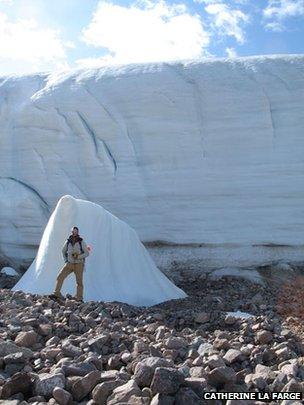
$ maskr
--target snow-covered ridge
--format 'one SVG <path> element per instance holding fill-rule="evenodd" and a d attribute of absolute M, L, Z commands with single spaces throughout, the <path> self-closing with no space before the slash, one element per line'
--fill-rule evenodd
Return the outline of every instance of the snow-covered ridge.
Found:
<path fill-rule="evenodd" d="M 304 55 L 284 55 L 241 58 L 123 65 L 59 73 L 0 78 L 0 256 L 15 259 L 29 260 L 34 257 L 45 225 L 59 198 L 66 194 L 98 203 L 136 229 L 142 241 L 161 241 L 182 244 L 241 245 L 246 246 L 264 244 L 303 245 L 304 214 Z"/>

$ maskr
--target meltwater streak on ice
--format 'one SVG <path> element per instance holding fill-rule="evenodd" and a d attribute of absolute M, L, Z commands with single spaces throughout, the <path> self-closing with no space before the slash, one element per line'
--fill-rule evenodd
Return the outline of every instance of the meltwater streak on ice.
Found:
<path fill-rule="evenodd" d="M 84 278 L 84 301 L 119 301 L 138 306 L 148 306 L 172 299 L 183 298 L 187 296 L 183 291 L 176 286 L 157 268 L 149 254 L 139 239 L 134 229 L 97 204 L 65 195 L 59 201 L 46 226 L 36 258 L 25 274 L 13 289 L 38 294 L 50 294 L 54 288 L 57 274 L 64 263 L 61 250 L 65 240 L 69 235 L 73 225 L 79 226 L 80 234 L 88 244 L 93 246 L 93 250 L 86 260 Z M 75 277 L 72 273 L 65 282 L 62 289 L 63 293 L 75 294 Z"/>
<path fill-rule="evenodd" d="M 7 78 L 0 83 L 0 228 L 0 251 L 7 257 L 20 260 L 32 259 L 48 217 L 47 208 L 51 213 L 61 195 L 68 194 L 100 204 L 133 227 L 143 242 L 161 241 L 178 244 L 231 245 L 245 248 L 254 245 L 303 245 L 304 217 L 303 213 L 304 199 L 304 55 L 281 55 L 240 58 L 123 65 L 52 74 L 46 74 Z M 6 201 L 14 201 L 14 210 L 7 206 Z"/>

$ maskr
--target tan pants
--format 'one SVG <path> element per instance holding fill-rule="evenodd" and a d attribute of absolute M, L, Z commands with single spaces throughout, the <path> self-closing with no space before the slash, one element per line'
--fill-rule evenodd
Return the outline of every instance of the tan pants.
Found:
<path fill-rule="evenodd" d="M 77 299 L 83 299 L 83 277 L 84 263 L 71 263 L 67 262 L 62 268 L 59 273 L 57 277 L 57 280 L 55 289 L 54 293 L 59 296 L 62 286 L 62 285 L 66 277 L 73 272 L 74 272 L 76 279 L 77 288 L 77 292 L 76 295 Z"/>

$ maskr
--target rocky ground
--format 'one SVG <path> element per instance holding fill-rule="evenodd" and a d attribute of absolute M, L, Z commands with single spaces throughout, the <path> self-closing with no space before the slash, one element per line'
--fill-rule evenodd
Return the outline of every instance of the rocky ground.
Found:
<path fill-rule="evenodd" d="M 63 301 L 55 301 L 46 297 L 1 289 L 0 302 L 0 402 L 13 405 L 40 404 L 46 403 L 63 405 L 82 404 L 130 404 L 171 405 L 221 404 L 220 401 L 203 400 L 203 392 L 208 391 L 257 391 L 261 392 L 282 391 L 304 391 L 304 351 L 303 310 L 304 282 L 301 276 L 288 282 L 259 284 L 229 276 L 216 280 L 203 276 L 198 277 L 180 274 L 176 283 L 188 293 L 189 298 L 169 301 L 149 308 L 140 308 L 117 302 L 109 303 L 100 302 L 78 303 L 69 297 Z M 241 311 L 254 315 L 246 319 L 227 314 L 233 311 Z M 259 402 L 227 401 L 227 404 L 251 404 Z M 300 403 L 283 401 L 282 404 Z"/>

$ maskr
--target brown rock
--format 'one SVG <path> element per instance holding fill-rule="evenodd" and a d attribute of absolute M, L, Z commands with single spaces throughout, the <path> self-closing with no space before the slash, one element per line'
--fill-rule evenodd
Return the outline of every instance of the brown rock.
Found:
<path fill-rule="evenodd" d="M 259 330 L 256 335 L 256 341 L 260 344 L 266 344 L 270 343 L 273 339 L 273 336 L 271 332 L 266 330 Z"/>
<path fill-rule="evenodd" d="M 241 362 L 245 357 L 243 353 L 239 350 L 235 349 L 229 349 L 226 353 L 223 358 L 226 362 L 227 364 L 231 364 L 237 362 Z"/>
<path fill-rule="evenodd" d="M 11 396 L 15 394 L 20 393 L 26 394 L 30 392 L 32 388 L 32 384 L 31 379 L 29 374 L 20 372 L 16 374 L 12 377 L 7 380 L 2 387 L 1 394 L 1 398 L 3 399 L 7 399 L 11 397 Z"/>
<path fill-rule="evenodd" d="M 40 324 L 38 329 L 38 333 L 43 336 L 46 336 L 51 335 L 52 331 L 52 325 L 48 324 Z"/>
<path fill-rule="evenodd" d="M 185 348 L 188 346 L 188 342 L 183 338 L 182 337 L 178 337 L 172 336 L 173 337 L 169 337 L 166 341 L 165 344 L 168 349 L 176 349 Z"/>
<path fill-rule="evenodd" d="M 32 330 L 30 331 L 20 332 L 17 336 L 15 340 L 15 344 L 16 344 L 19 346 L 21 346 L 29 348 L 33 346 L 37 342 L 37 338 L 38 336 L 36 332 Z"/>
<path fill-rule="evenodd" d="M 59 405 L 68 405 L 72 404 L 72 396 L 69 392 L 64 389 L 59 387 L 55 387 L 53 391 L 53 396 Z"/>
<path fill-rule="evenodd" d="M 101 372 L 99 371 L 92 371 L 85 376 L 74 383 L 72 387 L 72 394 L 75 400 L 79 402 L 89 394 L 100 381 L 101 376 Z"/>
<path fill-rule="evenodd" d="M 154 394 L 158 393 L 167 394 L 175 394 L 178 390 L 180 386 L 184 381 L 184 377 L 183 374 L 174 368 L 158 367 L 155 370 L 151 384 L 151 389 Z"/>
<path fill-rule="evenodd" d="M 154 372 L 157 367 L 173 367 L 174 363 L 171 361 L 163 358 L 155 357 L 147 357 L 147 358 L 137 363 L 134 373 L 134 378 L 136 381 L 139 387 L 146 387 L 150 386 Z"/>
<path fill-rule="evenodd" d="M 213 343 L 213 347 L 218 350 L 225 349 L 225 350 L 229 349 L 230 345 L 229 341 L 225 338 L 216 338 Z"/>
<path fill-rule="evenodd" d="M 92 393 L 92 397 L 95 403 L 102 405 L 106 404 L 107 402 L 108 397 L 112 394 L 113 390 L 121 385 L 125 384 L 125 380 L 112 380 L 110 381 L 105 381 L 95 386 Z"/>
<path fill-rule="evenodd" d="M 118 403 L 122 402 L 126 402 L 129 400 L 131 396 L 142 396 L 142 393 L 135 380 L 129 380 L 128 382 L 124 384 L 119 386 L 113 390 L 113 393 L 109 396 L 107 401 L 107 405 L 115 405 Z"/>
<path fill-rule="evenodd" d="M 198 323 L 206 323 L 210 321 L 210 313 L 204 312 L 200 312 L 196 314 L 194 318 L 194 321 Z"/>
<path fill-rule="evenodd" d="M 208 383 L 213 386 L 218 388 L 223 386 L 227 383 L 229 382 L 234 383 L 236 380 L 236 374 L 235 372 L 232 368 L 224 366 L 226 367 L 219 367 L 212 370 L 208 375 L 207 380 L 208 378 Z"/>

